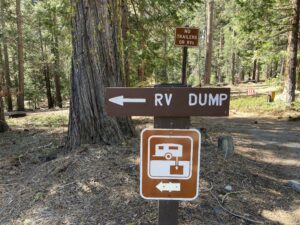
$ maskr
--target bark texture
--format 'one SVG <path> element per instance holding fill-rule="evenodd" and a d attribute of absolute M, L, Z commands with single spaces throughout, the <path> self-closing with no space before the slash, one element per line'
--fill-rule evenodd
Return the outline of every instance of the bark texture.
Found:
<path fill-rule="evenodd" d="M 261 65 L 259 59 L 257 62 L 256 70 L 256 74 L 255 78 L 256 82 L 260 82 L 260 73 Z"/>
<path fill-rule="evenodd" d="M 285 79 L 284 90 L 285 100 L 288 105 L 295 101 L 296 79 L 297 60 L 298 44 L 299 21 L 300 9 L 300 0 L 291 0 L 291 1 L 293 8 L 293 16 L 291 22 L 292 29 L 289 35 L 288 53 L 284 79 Z"/>
<path fill-rule="evenodd" d="M 252 75 L 252 79 L 253 81 L 256 80 L 257 65 L 257 59 L 254 59 L 253 66 Z"/>
<path fill-rule="evenodd" d="M 50 109 L 54 107 L 53 99 L 52 98 L 51 87 L 50 74 L 50 70 L 49 65 L 46 59 L 45 55 L 45 51 L 46 45 L 44 49 L 43 37 L 40 24 L 39 25 L 39 34 L 40 44 L 41 56 L 43 64 L 43 73 L 45 81 L 46 92 L 48 104 L 48 108 Z"/>
<path fill-rule="evenodd" d="M 74 15 L 72 19 L 73 52 L 72 63 L 71 88 L 71 100 L 68 139 L 69 146 L 73 148 L 81 144 L 88 143 L 103 143 L 107 144 L 118 143 L 124 141 L 125 136 L 132 136 L 134 132 L 131 120 L 127 118 L 116 119 L 108 116 L 105 107 L 105 87 L 118 86 L 123 86 L 125 81 L 124 62 L 121 21 L 121 0 L 72 0 L 72 4 L 74 11 Z"/>
<path fill-rule="evenodd" d="M 126 87 L 130 87 L 130 79 L 129 75 L 130 71 L 129 56 L 128 36 L 129 24 L 128 18 L 129 16 L 129 12 L 127 0 L 122 0 L 122 6 L 121 4 L 122 10 L 121 9 L 122 15 L 122 34 L 124 45 L 124 53 L 125 57 L 124 61 L 125 71 L 125 81 Z"/>
<path fill-rule="evenodd" d="M 218 76 L 218 81 L 219 83 L 223 83 L 223 73 L 222 69 L 224 65 L 224 51 L 225 39 L 223 31 L 223 29 L 220 33 L 220 41 L 219 46 L 220 44 L 219 51 L 219 55 Z"/>
<path fill-rule="evenodd" d="M 0 100 L 0 133 L 3 132 L 7 131 L 9 128 L 5 120 L 4 111 L 3 101 L 1 97 Z M 0 86 L 0 90 L 1 92 L 1 88 Z"/>
<path fill-rule="evenodd" d="M 236 74 L 236 70 L 237 66 L 236 67 L 237 60 L 236 51 L 234 47 L 232 47 L 231 60 L 231 81 L 233 85 L 236 83 L 236 79 L 235 78 Z M 234 32 L 233 30 L 233 38 L 235 38 L 236 34 L 235 30 Z"/>
<path fill-rule="evenodd" d="M 241 68 L 241 70 L 239 74 L 239 81 L 242 82 L 245 80 L 245 69 L 243 68 Z"/>
<path fill-rule="evenodd" d="M 298 77 L 297 86 L 297 90 L 300 91 L 300 67 L 299 65 L 298 73 Z"/>
<path fill-rule="evenodd" d="M 54 55 L 54 67 L 55 65 L 54 72 L 54 77 L 55 89 L 56 105 L 60 108 L 62 108 L 62 99 L 61 90 L 60 71 L 61 73 L 60 67 L 60 63 L 59 44 L 58 33 L 56 29 L 57 25 L 57 19 L 56 12 L 55 10 L 53 17 L 53 24 L 54 24 L 52 32 L 52 51 Z"/>
<path fill-rule="evenodd" d="M 234 50 L 232 51 L 231 60 L 231 81 L 233 85 L 237 82 L 235 80 L 236 70 L 236 54 Z"/>
<path fill-rule="evenodd" d="M 18 82 L 19 86 L 17 102 L 17 110 L 20 111 L 24 111 L 24 50 L 23 31 L 23 22 L 21 10 L 21 0 L 16 0 L 16 9 L 17 25 L 18 53 Z"/>
<path fill-rule="evenodd" d="M 273 71 L 273 67 L 272 63 L 268 63 L 270 64 L 267 64 L 266 75 L 266 79 L 270 79 L 272 76 Z"/>
<path fill-rule="evenodd" d="M 7 37 L 6 33 L 5 12 L 4 7 L 5 9 L 5 1 L 3 0 L 0 1 L 1 15 L 1 27 L 3 31 L 3 38 L 2 36 L 3 44 L 3 50 L 4 58 L 3 71 L 5 79 L 5 83 L 8 90 L 8 94 L 6 98 L 6 102 L 8 111 L 12 111 L 13 109 L 12 99 L 10 91 L 11 86 L 10 69 L 9 64 L 8 45 Z"/>
<path fill-rule="evenodd" d="M 51 86 L 50 75 L 50 71 L 49 64 L 46 62 L 44 62 L 43 71 L 45 80 L 46 92 L 48 104 L 48 108 L 50 109 L 54 107 L 54 105 L 52 95 Z"/>
<path fill-rule="evenodd" d="M 285 69 L 286 59 L 282 58 L 281 62 L 280 73 L 280 77 L 284 77 L 285 71 Z"/>
<path fill-rule="evenodd" d="M 206 44 L 206 51 L 205 64 L 205 68 L 204 85 L 210 84 L 211 77 L 212 63 L 213 42 L 213 26 L 214 8 L 214 0 L 210 0 L 208 1 L 207 12 L 207 25 Z"/>
<path fill-rule="evenodd" d="M 0 133 L 3 132 L 7 131 L 9 127 L 8 126 L 5 120 L 4 110 L 3 101 L 2 97 L 0 95 Z M 4 83 L 4 73 L 2 55 L 2 47 L 0 44 L 0 92 L 2 91 L 2 87 Z"/>
<path fill-rule="evenodd" d="M 4 49 L 4 66 L 5 82 L 6 86 L 8 89 L 8 96 L 6 98 L 7 107 L 8 111 L 13 111 L 13 107 L 12 98 L 11 94 L 10 89 L 12 85 L 11 84 L 10 72 L 9 61 L 8 48 L 6 40 L 3 45 L 4 46 L 3 51 Z"/>

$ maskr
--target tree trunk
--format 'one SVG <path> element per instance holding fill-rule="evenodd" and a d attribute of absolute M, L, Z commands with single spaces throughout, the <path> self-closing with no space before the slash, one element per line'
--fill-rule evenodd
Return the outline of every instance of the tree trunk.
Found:
<path fill-rule="evenodd" d="M 280 73 L 281 78 L 283 78 L 285 73 L 285 65 L 286 61 L 283 57 L 281 60 L 281 64 Z"/>
<path fill-rule="evenodd" d="M 129 14 L 127 0 L 122 0 L 122 11 L 121 9 L 122 15 L 122 34 L 124 45 L 124 54 L 125 60 L 124 58 L 125 74 L 125 83 L 126 87 L 130 87 L 130 79 L 129 75 L 130 71 L 129 56 L 128 36 L 128 32 L 129 28 L 128 20 Z"/>
<path fill-rule="evenodd" d="M 60 72 L 61 72 L 60 67 L 60 60 L 59 51 L 58 49 L 59 45 L 57 36 L 55 36 L 54 43 L 54 53 L 55 57 L 54 66 L 55 66 L 54 71 L 54 79 L 55 87 L 56 105 L 60 108 L 64 107 L 63 106 L 62 101 L 61 89 Z"/>
<path fill-rule="evenodd" d="M 285 73 L 284 92 L 283 92 L 285 96 L 285 101 L 288 105 L 292 105 L 290 104 L 295 101 L 296 79 L 297 58 L 298 44 L 299 19 L 300 11 L 300 0 L 291 0 L 291 1 L 293 8 L 293 17 L 291 22 L 292 28 L 292 29 L 289 35 L 288 53 L 286 66 Z"/>
<path fill-rule="evenodd" d="M 273 62 L 272 62 L 268 64 L 267 63 L 266 74 L 266 78 L 268 81 L 271 77 L 272 79 L 273 69 Z"/>
<path fill-rule="evenodd" d="M 0 100 L 0 133 L 3 132 L 7 131 L 9 128 L 5 120 L 4 110 L 3 101 L 1 97 Z M 1 88 L 0 86 L 0 90 L 1 92 Z"/>
<path fill-rule="evenodd" d="M 145 62 L 143 59 L 140 65 L 139 65 L 138 69 L 137 73 L 138 71 L 138 77 L 140 82 L 144 81 L 145 79 Z"/>
<path fill-rule="evenodd" d="M 256 70 L 255 74 L 256 72 L 255 80 L 257 83 L 260 82 L 260 68 L 261 66 L 258 60 L 257 63 Z"/>
<path fill-rule="evenodd" d="M 253 81 L 256 80 L 256 76 L 257 66 L 257 59 L 255 59 L 253 63 L 252 79 Z"/>
<path fill-rule="evenodd" d="M 236 66 L 237 62 L 236 55 L 236 51 L 234 46 L 232 46 L 231 64 L 231 79 L 233 86 L 236 82 L 235 78 L 237 65 Z M 236 32 L 234 30 L 233 32 L 233 40 L 234 40 L 236 36 Z"/>
<path fill-rule="evenodd" d="M 50 74 L 49 65 L 47 61 L 46 62 L 45 51 L 43 41 L 43 37 L 41 29 L 40 22 L 39 23 L 38 31 L 39 33 L 40 45 L 42 64 L 42 68 L 45 81 L 46 93 L 47 97 L 48 107 L 50 109 L 54 107 L 51 90 Z"/>
<path fill-rule="evenodd" d="M 202 45 L 203 42 L 202 41 L 199 43 L 198 50 L 198 72 L 199 82 L 199 86 L 201 86 L 202 74 L 202 49 L 204 49 L 203 45 L 202 47 L 203 43 Z M 202 37 L 203 34 L 204 36 L 205 31 L 201 31 L 201 34 L 199 34 L 199 37 Z M 174 72 L 173 75 L 172 81 L 174 81 Z M 199 39 L 201 40 L 203 39 L 201 38 Z"/>
<path fill-rule="evenodd" d="M 167 27 L 164 27 L 164 59 L 163 72 L 161 80 L 162 83 L 168 83 L 168 48 L 167 50 L 168 44 L 168 36 Z"/>
<path fill-rule="evenodd" d="M 8 126 L 5 120 L 4 109 L 3 103 L 3 99 L 0 94 L 0 133 L 3 132 L 7 131 L 9 127 Z M 2 86 L 4 82 L 4 76 L 3 71 L 4 71 L 3 67 L 2 52 L 2 47 L 0 44 L 0 93 L 2 90 Z"/>
<path fill-rule="evenodd" d="M 16 0 L 16 9 L 17 25 L 18 53 L 18 82 L 19 86 L 17 102 L 17 110 L 19 111 L 23 111 L 25 110 L 24 105 L 24 55 L 23 30 L 23 21 L 21 11 L 21 0 Z"/>
<path fill-rule="evenodd" d="M 245 79 L 245 69 L 243 68 L 241 68 L 241 70 L 239 78 L 240 82 L 243 82 Z"/>
<path fill-rule="evenodd" d="M 297 90 L 300 91 L 300 69 L 299 67 L 298 73 L 298 77 L 297 86 Z"/>
<path fill-rule="evenodd" d="M 273 77 L 277 77 L 278 71 L 278 61 L 277 59 L 274 63 L 274 69 L 272 65 L 271 64 L 272 68 L 271 66 L 272 71 L 271 75 L 272 79 Z"/>
<path fill-rule="evenodd" d="M 54 107 L 54 105 L 52 97 L 51 89 L 50 72 L 49 65 L 46 61 L 45 63 L 44 61 L 43 70 L 45 81 L 46 91 L 48 103 L 48 108 L 50 109 Z"/>
<path fill-rule="evenodd" d="M 300 91 L 300 60 L 297 56 L 297 79 L 296 90 Z M 299 43 L 300 39 L 300 35 L 299 33 L 298 40 L 298 53 L 299 51 L 300 46 Z"/>
<path fill-rule="evenodd" d="M 219 58 L 219 64 L 218 81 L 219 83 L 223 83 L 223 73 L 222 69 L 224 65 L 224 51 L 225 39 L 223 31 L 221 31 L 220 34 L 220 41 Z"/>
<path fill-rule="evenodd" d="M 18 66 L 17 65 L 17 54 L 13 54 L 12 57 L 12 65 L 13 71 L 17 71 Z M 15 72 L 14 74 L 15 74 L 13 77 L 13 83 L 15 87 L 18 87 L 19 86 L 18 81 L 18 76 Z"/>
<path fill-rule="evenodd" d="M 124 86 L 125 81 L 124 77 L 124 60 L 123 47 L 120 12 L 121 8 L 121 0 L 72 0 L 72 4 L 75 11 L 72 20 L 73 51 L 72 62 L 71 89 L 71 99 L 68 138 L 68 144 L 72 148 L 85 143 L 101 143 L 110 144 L 124 142 L 125 136 L 132 136 L 134 131 L 131 120 L 127 118 L 116 119 L 108 116 L 105 108 L 105 87 L 118 86 Z"/>
<path fill-rule="evenodd" d="M 233 86 L 235 83 L 235 78 L 236 68 L 235 70 L 236 64 L 235 66 L 236 62 L 236 55 L 234 50 L 233 50 L 231 58 L 231 79 Z"/>
<path fill-rule="evenodd" d="M 6 81 L 5 83 L 8 89 L 8 96 L 6 98 L 7 107 L 8 111 L 13 111 L 12 97 L 11 96 L 10 89 L 12 85 L 11 84 L 10 71 L 9 62 L 8 49 L 7 44 L 8 43 L 4 42 L 4 49 L 3 47 L 4 53 L 4 67 L 5 81 Z"/>
<path fill-rule="evenodd" d="M 206 45 L 206 53 L 205 64 L 205 68 L 204 85 L 206 85 L 210 84 L 211 76 L 212 61 L 213 43 L 213 25 L 214 7 L 214 0 L 210 0 L 208 1 L 207 12 L 207 26 Z"/>
<path fill-rule="evenodd" d="M 52 50 L 54 57 L 54 79 L 55 87 L 56 105 L 60 108 L 62 108 L 62 102 L 61 89 L 60 72 L 61 74 L 60 65 L 60 61 L 59 46 L 58 33 L 56 29 L 57 29 L 57 23 L 56 12 L 54 12 L 53 19 L 52 41 Z"/>
<path fill-rule="evenodd" d="M 8 111 L 12 111 L 13 110 L 12 99 L 10 91 L 11 86 L 10 71 L 9 63 L 8 48 L 7 44 L 6 27 L 5 19 L 6 19 L 4 15 L 5 15 L 4 8 L 5 3 L 4 0 L 1 0 L 1 25 L 3 32 L 3 45 L 4 61 L 4 65 L 3 67 L 4 71 L 5 83 L 8 89 L 8 94 L 6 98 L 7 107 Z"/>

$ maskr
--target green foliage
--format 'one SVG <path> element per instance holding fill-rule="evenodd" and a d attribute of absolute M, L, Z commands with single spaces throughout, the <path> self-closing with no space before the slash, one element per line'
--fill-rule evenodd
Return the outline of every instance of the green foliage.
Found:
<path fill-rule="evenodd" d="M 268 84 L 268 85 L 273 87 L 279 91 L 282 87 L 282 84 L 283 82 L 281 77 L 276 77 L 274 78 L 269 79 L 266 83 Z"/>
<path fill-rule="evenodd" d="M 44 69 L 44 66 L 48 65 L 50 70 L 52 93 L 55 93 L 54 77 L 53 79 L 54 73 L 58 73 L 62 84 L 62 93 L 63 97 L 69 97 L 69 81 L 71 49 L 71 44 L 70 39 L 71 39 L 69 19 L 70 19 L 70 3 L 66 0 L 52 0 L 48 1 L 38 1 L 34 4 L 28 1 L 25 5 L 25 12 L 29 13 L 26 18 L 31 20 L 30 26 L 25 26 L 27 37 L 27 47 L 30 47 L 30 51 L 26 51 L 26 63 L 26 75 L 30 81 L 26 82 L 26 98 L 34 101 L 37 94 L 45 96 L 46 95 L 46 91 L 44 87 L 45 83 L 45 78 L 43 73 Z M 59 67 L 55 63 L 55 51 L 58 51 L 59 57 Z M 58 41 L 58 49 L 56 49 L 55 42 L 56 37 Z"/>
<path fill-rule="evenodd" d="M 174 41 L 175 27 L 187 25 L 200 28 L 200 43 L 198 48 L 189 48 L 188 77 L 188 83 L 193 86 L 199 85 L 204 74 L 206 27 L 206 1 L 196 0 L 128 0 L 128 27 L 127 38 L 123 46 L 128 55 L 130 82 L 132 86 L 151 86 L 157 83 L 176 83 L 181 81 L 182 49 L 175 46 Z M 237 77 L 243 72 L 246 79 L 252 74 L 254 58 L 258 60 L 261 67 L 261 73 L 263 77 L 272 66 L 272 77 L 279 77 L 281 64 L 286 56 L 287 38 L 287 33 L 290 28 L 289 23 L 291 12 L 290 0 L 215 0 L 214 15 L 214 35 L 212 71 L 212 84 L 218 83 L 217 75 L 223 75 L 228 84 L 231 80 L 231 72 Z M 34 1 L 23 1 L 22 11 L 24 18 L 25 64 L 25 99 L 37 103 L 46 99 L 45 80 L 44 70 L 47 65 L 50 71 L 51 89 L 53 97 L 55 92 L 54 75 L 58 73 L 61 81 L 63 99 L 69 99 L 69 80 L 71 65 L 72 44 L 71 39 L 71 18 L 75 11 L 71 6 L 69 0 L 36 0 Z M 18 80 L 15 15 L 15 2 L 6 0 L 3 5 L 4 13 L 1 17 L 5 21 L 6 27 L 0 30 L 0 42 L 6 36 L 9 41 L 10 70 L 13 86 L 17 86 Z M 280 78 L 269 82 L 268 85 L 280 85 Z M 97 25 L 99 30 L 103 29 L 100 22 Z M 57 63 L 57 51 L 59 55 L 59 63 Z M 57 38 L 58 46 L 54 43 Z M 235 55 L 235 62 L 232 61 Z"/>
<path fill-rule="evenodd" d="M 67 126 L 68 122 L 68 118 L 67 115 L 56 115 L 54 116 L 46 116 L 48 117 L 43 116 L 39 116 L 31 117 L 32 118 L 28 121 L 30 124 L 34 124 L 36 126 L 53 127 L 58 127 Z"/>
<path fill-rule="evenodd" d="M 130 26 L 127 43 L 126 44 L 129 50 L 130 74 L 132 86 L 139 86 L 145 83 L 150 84 L 144 81 L 149 80 L 153 81 L 152 76 L 154 79 L 154 83 L 179 82 L 181 75 L 181 57 L 182 53 L 180 48 L 175 47 L 174 40 L 175 27 L 187 25 L 190 25 L 193 18 L 193 13 L 197 11 L 201 1 L 190 1 L 192 0 L 177 2 L 179 1 L 169 0 L 164 1 L 158 0 L 153 1 L 145 0 L 139 1 L 129 1 L 129 22 Z M 141 79 L 144 75 L 144 80 Z"/>
<path fill-rule="evenodd" d="M 19 125 L 17 126 L 34 127 L 55 127 L 53 128 L 63 127 L 68 125 L 68 114 L 63 112 L 55 112 L 51 113 L 31 114 L 21 119 L 15 119 L 11 118 L 7 120 L 7 122 L 10 126 L 14 126 Z"/>
<path fill-rule="evenodd" d="M 267 97 L 266 95 L 264 96 L 249 96 L 236 98 L 232 98 L 231 101 L 230 106 L 231 110 L 242 112 L 250 113 L 267 114 L 277 115 L 286 111 L 286 104 L 282 101 L 277 101 L 272 103 L 268 103 L 267 101 Z M 300 103 L 296 102 L 289 110 L 300 111 Z"/>
<path fill-rule="evenodd" d="M 38 102 L 46 98 L 44 66 L 49 65 L 52 94 L 54 98 L 55 94 L 54 73 L 58 73 L 61 80 L 62 94 L 64 99 L 69 97 L 69 83 L 71 48 L 70 9 L 70 4 L 68 0 L 50 0 L 46 1 L 40 0 L 34 1 L 21 1 L 22 4 L 23 26 L 25 73 L 25 100 Z M 12 87 L 18 87 L 18 72 L 16 32 L 15 1 L 1 0 L 5 3 L 3 9 L 4 13 L 1 17 L 5 24 L 5 29 L 0 29 L 0 44 L 3 40 L 4 34 L 8 41 L 8 49 L 10 69 L 10 75 L 12 82 Z M 55 65 L 55 51 L 59 52 L 59 66 Z M 59 41 L 57 50 L 54 43 L 55 38 Z"/>
<path fill-rule="evenodd" d="M 251 1 L 235 0 L 236 6 L 236 11 L 235 16 L 233 19 L 235 25 L 234 28 L 237 32 L 236 43 L 242 61 L 242 65 L 251 70 L 252 63 L 254 59 L 258 59 L 263 64 L 269 64 L 275 61 L 277 62 L 285 56 L 282 53 L 286 51 L 287 41 L 287 33 L 289 29 L 289 16 L 291 12 L 290 10 L 280 10 L 285 4 L 289 4 L 289 2 L 285 0 L 255 0 Z"/>

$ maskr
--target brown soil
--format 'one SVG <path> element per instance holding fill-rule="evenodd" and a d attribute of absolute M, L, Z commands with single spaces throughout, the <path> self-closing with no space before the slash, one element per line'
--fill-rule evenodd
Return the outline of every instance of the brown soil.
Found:
<path fill-rule="evenodd" d="M 134 138 L 119 146 L 86 145 L 71 152 L 67 151 L 64 147 L 63 142 L 66 135 L 66 128 L 54 129 L 28 126 L 24 127 L 14 126 L 11 131 L 0 135 L 0 224 L 99 224 L 104 225 L 157 224 L 157 202 L 143 200 L 139 194 L 139 138 Z M 269 118 L 261 118 L 250 115 L 226 118 L 192 118 L 192 126 L 196 128 L 207 128 L 207 136 L 202 146 L 201 153 L 201 173 L 200 196 L 196 201 L 180 203 L 179 216 L 179 224 L 185 225 L 258 224 L 300 224 L 300 194 L 289 188 L 287 184 L 287 180 L 300 180 L 300 121 L 289 121 L 285 119 Z M 235 142 L 235 154 L 229 159 L 224 159 L 224 154 L 217 149 L 217 138 L 222 135 L 231 135 Z M 134 118 L 138 131 L 153 124 L 153 120 L 146 118 Z M 234 191 L 229 194 L 224 191 L 225 185 L 231 185 Z"/>

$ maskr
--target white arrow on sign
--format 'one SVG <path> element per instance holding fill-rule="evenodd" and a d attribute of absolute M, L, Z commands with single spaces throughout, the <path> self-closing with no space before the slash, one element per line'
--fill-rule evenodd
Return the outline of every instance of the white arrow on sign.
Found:
<path fill-rule="evenodd" d="M 124 96 L 116 96 L 118 97 L 110 98 L 109 101 L 111 102 L 121 106 L 124 106 L 124 103 L 146 103 L 146 99 L 140 98 L 124 98 Z"/>
<path fill-rule="evenodd" d="M 156 188 L 162 192 L 165 191 L 173 192 L 182 190 L 181 189 L 181 184 L 179 183 L 170 183 L 172 182 L 166 183 L 160 182 L 157 186 L 156 184 Z"/>

